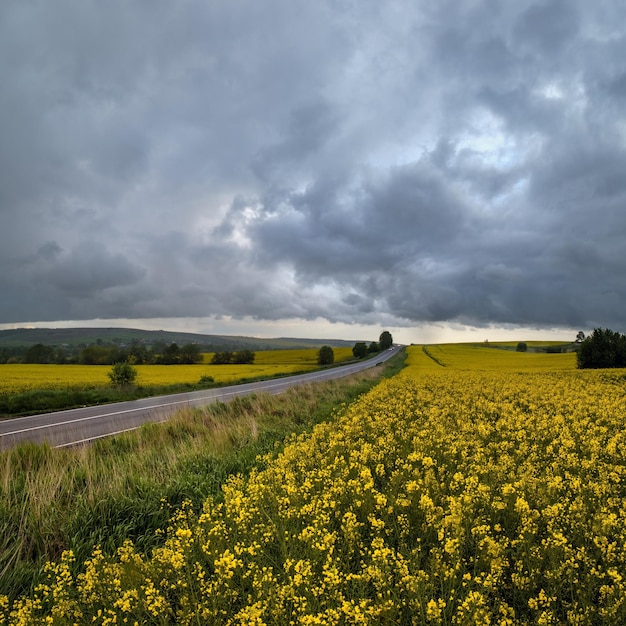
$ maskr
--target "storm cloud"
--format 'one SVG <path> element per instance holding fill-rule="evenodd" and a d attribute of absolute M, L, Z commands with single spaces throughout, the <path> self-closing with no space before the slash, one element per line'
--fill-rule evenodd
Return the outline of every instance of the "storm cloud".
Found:
<path fill-rule="evenodd" d="M 549 0 L 506 3 L 493 0 L 364 2 L 330 0 L 299 4 L 288 0 L 212 2 L 33 0 L 8 0 L 0 8 L 0 322 L 222 316 L 274 320 L 295 319 L 404 326 L 428 322 L 582 328 L 605 326 L 623 329 L 626 298 L 626 5 L 616 0 Z"/>

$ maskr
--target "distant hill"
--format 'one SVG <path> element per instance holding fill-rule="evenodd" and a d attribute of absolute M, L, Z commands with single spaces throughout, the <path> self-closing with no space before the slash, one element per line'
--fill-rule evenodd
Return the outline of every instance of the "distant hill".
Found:
<path fill-rule="evenodd" d="M 258 338 L 241 336 L 213 335 L 166 331 L 162 330 L 153 331 L 125 328 L 20 328 L 0 331 L 0 347 L 13 348 L 40 344 L 54 346 L 69 346 L 76 347 L 101 343 L 122 346 L 138 342 L 148 346 L 160 342 L 168 344 L 175 343 L 180 345 L 194 343 L 220 350 L 244 348 L 258 350 L 312 348 L 328 345 L 335 347 L 353 346 L 355 341 L 328 339 L 287 338 Z"/>

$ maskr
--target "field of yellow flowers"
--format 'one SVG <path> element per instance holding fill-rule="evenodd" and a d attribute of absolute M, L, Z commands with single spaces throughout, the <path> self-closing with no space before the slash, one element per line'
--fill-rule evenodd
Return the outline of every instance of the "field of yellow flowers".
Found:
<path fill-rule="evenodd" d="M 165 532 L 168 541 L 148 555 L 139 553 L 129 541 L 113 558 L 96 549 L 79 576 L 71 575 L 72 553 L 48 565 L 48 582 L 9 608 L 7 599 L 0 600 L 0 623 L 192 624 L 626 624 L 626 371 L 576 370 L 574 354 L 525 354 L 471 346 L 408 347 L 408 367 L 352 404 L 339 409 L 335 420 L 296 438 L 247 479 L 233 477 L 224 487 L 224 502 L 207 501 L 199 512 L 186 505 L 175 514 Z"/>
<path fill-rule="evenodd" d="M 286 375 L 296 372 L 317 369 L 317 349 L 303 349 L 301 350 L 273 350 L 256 352 L 255 364 L 237 365 L 210 365 L 212 354 L 203 354 L 204 362 L 200 364 L 168 366 L 160 365 L 135 365 L 138 372 L 137 384 L 146 386 L 197 383 L 202 376 L 210 376 L 218 383 L 228 383 L 247 378 L 269 377 L 282 374 Z M 0 368 L 0 395 L 7 395 L 42 389 L 64 389 L 72 387 L 86 387 L 107 386 L 110 382 L 107 375 L 112 366 L 76 365 L 2 364 Z M 334 348 L 335 361 L 340 362 L 352 358 L 351 348 Z"/>

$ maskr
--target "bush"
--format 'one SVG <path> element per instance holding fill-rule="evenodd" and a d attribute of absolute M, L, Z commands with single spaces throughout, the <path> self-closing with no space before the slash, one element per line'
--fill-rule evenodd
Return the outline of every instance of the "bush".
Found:
<path fill-rule="evenodd" d="M 137 375 L 137 370 L 127 362 L 120 363 L 116 363 L 108 374 L 112 384 L 116 386 L 128 386 L 134 383 Z"/>
<path fill-rule="evenodd" d="M 577 352 L 577 364 L 578 368 L 620 368 L 626 367 L 626 336 L 614 331 L 607 329 L 595 328 L 593 333 L 581 342 Z"/>
<path fill-rule="evenodd" d="M 516 351 L 521 352 L 526 352 L 528 348 L 527 349 L 527 344 L 524 342 L 520 342 L 517 344 Z"/>

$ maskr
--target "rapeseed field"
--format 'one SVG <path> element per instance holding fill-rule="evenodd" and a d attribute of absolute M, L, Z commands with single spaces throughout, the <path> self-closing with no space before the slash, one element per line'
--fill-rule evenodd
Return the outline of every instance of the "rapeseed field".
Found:
<path fill-rule="evenodd" d="M 282 452 L 266 457 L 265 466 L 245 479 L 234 476 L 224 486 L 224 501 L 207 500 L 200 511 L 186 505 L 176 512 L 165 530 L 166 543 L 146 556 L 129 542 L 111 558 L 97 548 L 78 576 L 72 575 L 72 553 L 47 566 L 48 581 L 10 607 L 6 599 L 0 601 L 0 623 L 25 624 L 377 624 L 626 624 L 626 370 L 576 370 L 573 354 L 540 355 L 464 346 L 409 347 L 408 367 L 350 405 L 339 408 L 335 419 L 291 440 Z"/>
<path fill-rule="evenodd" d="M 146 386 L 197 383 L 202 376 L 210 376 L 218 383 L 231 383 L 242 379 L 266 377 L 297 372 L 313 370 L 317 368 L 317 349 L 304 349 L 302 350 L 273 350 L 256 352 L 255 364 L 237 365 L 210 365 L 212 353 L 203 354 L 203 364 L 189 365 L 135 365 L 138 372 L 137 384 Z M 7 395 L 36 390 L 63 389 L 74 387 L 90 387 L 107 386 L 110 382 L 107 375 L 112 366 L 80 365 L 1 364 L 0 369 L 0 395 Z M 339 362 L 352 358 L 351 348 L 334 348 L 335 361 Z"/>

